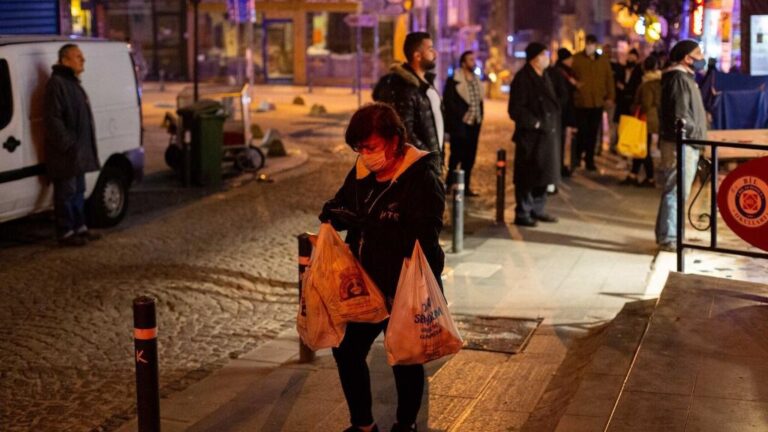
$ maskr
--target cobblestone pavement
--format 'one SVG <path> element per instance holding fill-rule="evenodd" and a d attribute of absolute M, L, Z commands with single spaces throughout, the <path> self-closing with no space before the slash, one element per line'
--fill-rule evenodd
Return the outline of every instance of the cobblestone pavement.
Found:
<path fill-rule="evenodd" d="M 118 228 L 105 233 L 105 238 L 82 249 L 56 248 L 50 238 L 22 244 L 0 240 L 0 297 L 0 431 L 80 431 L 113 429 L 134 412 L 134 373 L 131 300 L 138 294 L 150 294 L 158 299 L 161 392 L 166 395 L 204 377 L 228 359 L 250 350 L 294 324 L 296 291 L 296 234 L 317 228 L 316 215 L 321 205 L 338 187 L 353 159 L 340 145 L 344 122 L 339 118 L 311 119 L 316 129 L 326 131 L 334 138 L 318 140 L 307 137 L 291 142 L 311 153 L 309 164 L 276 177 L 274 183 L 253 182 L 184 200 L 165 210 L 147 212 L 140 201 L 151 201 L 153 192 L 138 188 L 131 198 L 139 216 L 129 218 Z M 14 237 L 10 231 L 27 228 L 43 230 L 44 237 L 49 223 L 45 216 L 4 226 L 3 235 Z"/>

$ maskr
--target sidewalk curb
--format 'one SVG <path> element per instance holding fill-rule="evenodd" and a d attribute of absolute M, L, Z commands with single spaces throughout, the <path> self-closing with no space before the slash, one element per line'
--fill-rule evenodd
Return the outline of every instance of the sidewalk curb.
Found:
<path fill-rule="evenodd" d="M 295 328 L 290 328 L 277 336 L 238 358 L 229 360 L 222 368 L 218 369 L 205 378 L 174 394 L 167 398 L 161 399 L 161 422 L 162 430 L 170 431 L 183 430 L 188 428 L 225 405 L 245 389 L 253 385 L 258 385 L 259 381 L 276 370 L 290 364 L 300 367 L 305 366 L 298 363 L 299 338 Z M 117 428 L 115 432 L 135 432 L 138 427 L 135 415 L 131 420 Z"/>

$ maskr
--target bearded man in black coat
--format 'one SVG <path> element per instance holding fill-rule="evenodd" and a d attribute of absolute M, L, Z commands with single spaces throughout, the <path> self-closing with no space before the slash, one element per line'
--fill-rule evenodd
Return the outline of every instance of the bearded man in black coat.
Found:
<path fill-rule="evenodd" d="M 511 85 L 508 109 L 509 116 L 515 123 L 515 132 L 513 138 L 515 148 L 513 182 L 515 186 L 516 207 L 514 224 L 533 228 L 539 222 L 557 223 L 557 218 L 545 212 L 547 186 L 560 182 L 560 106 L 549 76 L 545 72 L 549 65 L 549 53 L 543 43 L 531 42 L 526 49 L 526 65 L 521 68 L 515 76 Z"/>

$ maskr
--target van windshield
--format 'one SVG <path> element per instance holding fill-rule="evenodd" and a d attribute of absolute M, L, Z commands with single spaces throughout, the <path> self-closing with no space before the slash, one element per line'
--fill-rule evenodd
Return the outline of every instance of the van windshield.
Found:
<path fill-rule="evenodd" d="M 6 127 L 10 123 L 13 112 L 13 102 L 11 88 L 10 73 L 8 63 L 5 59 L 0 59 L 0 130 Z"/>

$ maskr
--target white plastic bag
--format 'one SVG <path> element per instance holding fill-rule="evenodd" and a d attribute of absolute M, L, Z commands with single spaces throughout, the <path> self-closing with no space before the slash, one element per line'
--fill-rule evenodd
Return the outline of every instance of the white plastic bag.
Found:
<path fill-rule="evenodd" d="M 391 315 L 385 337 L 386 354 L 389 365 L 422 364 L 458 352 L 464 343 L 451 316 L 444 297 L 420 245 L 417 240 L 411 259 L 404 260 L 392 308 Z"/>
<path fill-rule="evenodd" d="M 369 322 L 376 323 L 384 320 L 388 317 L 388 313 L 384 297 L 335 230 L 329 223 L 323 223 L 320 228 L 317 240 L 312 253 L 308 270 L 307 285 L 313 285 L 322 298 L 335 323 L 358 322 Z"/>

